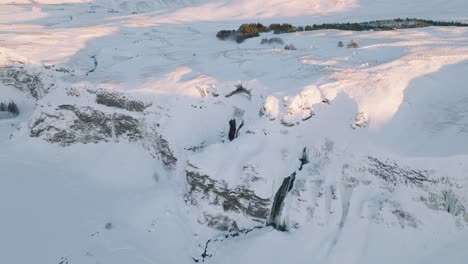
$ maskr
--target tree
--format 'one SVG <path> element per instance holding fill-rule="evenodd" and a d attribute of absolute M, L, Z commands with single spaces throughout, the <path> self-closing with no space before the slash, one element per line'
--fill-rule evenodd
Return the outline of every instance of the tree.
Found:
<path fill-rule="evenodd" d="M 14 102 L 10 102 L 7 107 L 7 111 L 11 113 L 18 114 L 19 114 L 19 111 L 17 106 Z"/>
<path fill-rule="evenodd" d="M 244 34 L 251 36 L 258 36 L 258 29 L 256 24 L 242 24 L 239 29 L 238 31 Z"/>
<path fill-rule="evenodd" d="M 231 38 L 233 38 L 235 36 L 236 32 L 235 30 L 222 30 L 218 32 L 216 36 L 217 36 L 218 39 L 225 40 Z"/>
<path fill-rule="evenodd" d="M 0 111 L 6 111 L 6 106 L 2 101 L 0 104 Z"/>

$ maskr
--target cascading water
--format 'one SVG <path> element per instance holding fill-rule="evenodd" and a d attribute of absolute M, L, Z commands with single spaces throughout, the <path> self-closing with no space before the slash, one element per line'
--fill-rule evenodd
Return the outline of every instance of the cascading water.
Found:
<path fill-rule="evenodd" d="M 282 231 L 286 231 L 286 226 L 281 220 L 281 212 L 283 208 L 285 199 L 288 193 L 293 187 L 296 175 L 296 172 L 293 172 L 289 177 L 284 178 L 282 184 L 275 195 L 273 203 L 268 222 L 268 225 L 272 226 L 276 229 Z"/>
<path fill-rule="evenodd" d="M 280 231 L 286 231 L 286 225 L 281 219 L 281 213 L 283 209 L 284 205 L 284 201 L 288 193 L 292 190 L 296 176 L 296 171 L 289 176 L 283 179 L 282 183 L 275 195 L 267 224 Z M 300 165 L 299 170 L 300 172 L 305 164 L 309 163 L 306 146 L 304 147 L 302 155 L 300 159 L 301 164 Z"/>

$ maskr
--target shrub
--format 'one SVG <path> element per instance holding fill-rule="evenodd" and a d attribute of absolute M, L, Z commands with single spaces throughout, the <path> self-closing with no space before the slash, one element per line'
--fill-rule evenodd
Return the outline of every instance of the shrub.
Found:
<path fill-rule="evenodd" d="M 289 44 L 285 46 L 285 50 L 296 50 L 296 48 L 293 44 Z"/>
<path fill-rule="evenodd" d="M 238 32 L 239 32 L 243 34 L 254 36 L 258 36 L 259 32 L 257 28 L 257 24 L 243 24 L 239 27 Z"/>
<path fill-rule="evenodd" d="M 352 40 L 352 41 L 347 44 L 347 48 L 358 48 L 359 46 L 357 43 Z"/>
<path fill-rule="evenodd" d="M 292 25 L 291 24 L 283 23 L 282 25 L 276 24 L 274 24 L 274 34 L 289 33 L 294 32 L 296 31 Z M 271 29 L 271 24 L 270 27 Z"/>
<path fill-rule="evenodd" d="M 107 222 L 105 225 L 105 229 L 108 230 L 112 229 L 113 227 L 113 226 L 112 222 Z"/>
<path fill-rule="evenodd" d="M 216 36 L 217 36 L 218 39 L 225 40 L 231 38 L 233 38 L 235 36 L 236 32 L 235 30 L 222 30 L 218 32 Z"/>
<path fill-rule="evenodd" d="M 256 26 L 259 33 L 263 33 L 270 32 L 270 28 L 265 26 L 260 23 L 259 24 L 258 22 Z"/>
<path fill-rule="evenodd" d="M 278 44 L 283 45 L 284 43 L 282 39 L 277 37 L 272 37 L 274 38 L 263 38 L 260 44 L 262 45 L 269 44 L 269 45 L 274 44 Z"/>
<path fill-rule="evenodd" d="M 10 102 L 7 107 L 7 111 L 14 114 L 19 114 L 19 110 L 17 106 L 14 102 Z"/>
<path fill-rule="evenodd" d="M 270 30 L 274 31 L 280 28 L 282 26 L 279 24 L 272 24 L 269 26 Z"/>

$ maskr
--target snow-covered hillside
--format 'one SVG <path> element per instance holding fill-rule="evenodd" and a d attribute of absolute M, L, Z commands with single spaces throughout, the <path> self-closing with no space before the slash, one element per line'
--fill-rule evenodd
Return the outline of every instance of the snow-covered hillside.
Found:
<path fill-rule="evenodd" d="M 0 0 L 0 102 L 15 102 L 19 108 L 19 116 L 0 111 L 0 263 L 55 263 L 59 264 L 114 263 L 372 263 L 466 263 L 468 256 L 468 159 L 468 27 L 433 27 L 386 31 L 308 31 L 277 35 L 268 32 L 239 44 L 215 38 L 219 30 L 236 28 L 245 22 L 314 24 L 408 17 L 468 21 L 466 1 L 334 0 L 303 1 L 185 0 L 170 1 L 76 0 Z M 262 38 L 280 37 L 284 44 L 261 44 Z M 354 40 L 358 48 L 345 47 Z M 297 49 L 284 50 L 289 43 Z"/>

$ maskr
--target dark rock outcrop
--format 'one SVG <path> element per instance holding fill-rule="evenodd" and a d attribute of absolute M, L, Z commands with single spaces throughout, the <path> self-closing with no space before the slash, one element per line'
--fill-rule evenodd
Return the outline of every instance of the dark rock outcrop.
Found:
<path fill-rule="evenodd" d="M 144 138 L 142 142 L 144 148 L 148 150 L 153 157 L 161 160 L 164 165 L 167 169 L 171 170 L 175 169 L 178 160 L 174 151 L 171 146 L 170 142 L 162 135 L 158 129 L 158 125 L 155 125 L 148 130 L 145 134 Z"/>
<path fill-rule="evenodd" d="M 270 203 L 269 199 L 262 198 L 256 195 L 255 192 L 242 185 L 237 186 L 232 189 L 228 187 L 226 182 L 214 180 L 207 175 L 199 172 L 194 169 L 186 170 L 186 177 L 189 187 L 186 197 L 187 201 L 194 205 L 205 202 L 211 205 L 223 209 L 224 212 L 232 212 L 241 214 L 256 221 L 264 222 L 268 216 Z M 217 221 L 209 220 L 212 224 L 211 226 L 217 229 L 224 230 L 228 226 L 234 225 L 234 222 L 223 215 L 219 215 L 216 217 Z"/>
<path fill-rule="evenodd" d="M 398 183 L 407 185 L 412 184 L 422 187 L 426 183 L 434 183 L 435 181 L 429 178 L 429 171 L 417 170 L 415 169 L 402 167 L 394 162 L 390 161 L 382 161 L 376 158 L 369 156 L 368 158 L 370 167 L 368 169 L 370 173 L 390 183 L 394 184 L 398 184 Z"/>
<path fill-rule="evenodd" d="M 44 84 L 38 74 L 33 74 L 29 72 L 22 66 L 15 67 L 13 66 L 7 66 L 0 69 L 0 82 L 6 85 L 14 87 L 24 92 L 31 94 L 35 99 L 39 99 L 43 95 L 44 91 Z"/>
<path fill-rule="evenodd" d="M 96 103 L 107 106 L 111 107 L 115 107 L 123 109 L 134 112 L 143 112 L 148 106 L 144 104 L 144 102 L 127 98 L 126 96 L 115 92 L 103 91 L 98 91 L 96 94 Z"/>
<path fill-rule="evenodd" d="M 423 202 L 430 208 L 434 210 L 444 211 L 455 216 L 462 216 L 467 223 L 468 221 L 468 211 L 465 206 L 462 200 L 454 191 L 450 190 L 444 190 L 440 193 L 430 193 L 428 197 L 422 197 Z"/>
<path fill-rule="evenodd" d="M 214 215 L 206 213 L 204 215 L 204 221 L 206 225 L 212 228 L 224 231 L 234 232 L 239 231 L 236 221 L 235 221 L 224 215 Z"/>
<path fill-rule="evenodd" d="M 46 141 L 63 145 L 70 145 L 76 143 L 91 143 L 106 142 L 112 139 L 116 140 L 123 139 L 134 142 L 142 138 L 142 132 L 139 120 L 133 117 L 117 113 L 112 114 L 108 114 L 90 107 L 78 107 L 74 105 L 59 105 L 55 114 L 43 112 L 37 117 L 30 127 L 30 137 L 43 137 Z"/>

